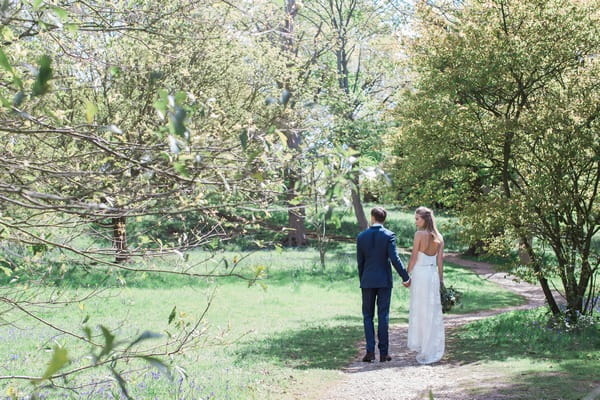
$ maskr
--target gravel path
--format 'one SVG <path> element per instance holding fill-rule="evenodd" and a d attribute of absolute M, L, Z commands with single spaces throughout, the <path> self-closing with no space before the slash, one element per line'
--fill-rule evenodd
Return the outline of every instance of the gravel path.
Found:
<path fill-rule="evenodd" d="M 494 372 L 489 370 L 480 370 L 472 365 L 459 365 L 445 356 L 440 362 L 430 365 L 419 365 L 415 359 L 416 353 L 410 351 L 406 348 L 407 336 L 407 324 L 390 326 L 390 350 L 393 360 L 386 363 L 364 363 L 360 361 L 365 350 L 362 342 L 357 344 L 357 360 L 345 368 L 341 373 L 341 380 L 317 398 L 325 400 L 384 400 L 429 399 L 430 390 L 436 399 L 459 400 L 473 398 L 460 391 L 460 388 L 476 386 L 486 391 L 485 400 L 493 400 L 505 399 L 500 395 L 490 397 L 490 393 L 504 381 L 501 376 L 494 380 Z M 466 323 L 508 311 L 533 308 L 544 304 L 545 298 L 540 288 L 521 281 L 503 272 L 495 272 L 491 264 L 461 259 L 455 255 L 448 255 L 444 258 L 449 262 L 466 267 L 488 280 L 496 283 L 524 297 L 528 301 L 524 305 L 461 315 L 445 314 L 444 321 L 446 332 Z M 493 382 L 494 387 L 485 388 L 485 382 Z"/>

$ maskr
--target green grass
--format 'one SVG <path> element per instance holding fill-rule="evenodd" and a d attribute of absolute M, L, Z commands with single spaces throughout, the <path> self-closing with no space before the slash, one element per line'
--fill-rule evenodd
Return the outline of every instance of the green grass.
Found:
<path fill-rule="evenodd" d="M 240 263 L 238 272 L 250 274 L 257 265 L 264 265 L 267 273 L 261 285 L 250 286 L 240 279 L 194 280 L 171 277 L 158 279 L 153 277 L 126 279 L 129 287 L 117 288 L 118 280 L 114 280 L 102 295 L 84 303 L 39 310 L 37 315 L 80 334 L 82 320 L 89 314 L 88 326 L 95 328 L 101 324 L 110 328 L 120 338 L 139 335 L 145 329 L 156 332 L 177 331 L 168 321 L 169 314 L 176 305 L 180 321 L 191 321 L 206 308 L 208 295 L 216 288 L 214 300 L 205 318 L 201 345 L 167 362 L 185 369 L 187 377 L 182 379 L 174 368 L 175 382 L 169 382 L 160 371 L 143 371 L 128 375 L 132 397 L 137 399 L 216 398 L 220 399 L 295 398 L 312 396 L 338 377 L 337 371 L 357 356 L 354 344 L 363 340 L 360 298 L 353 246 L 349 245 L 329 252 L 326 270 L 320 269 L 318 252 L 310 249 L 254 252 Z M 17 327 L 0 326 L 0 352 L 7 360 L 3 374 L 40 375 L 50 357 L 48 350 L 55 343 L 65 344 L 74 363 L 87 363 L 87 348 L 78 346 L 75 341 L 35 324 L 21 315 L 13 313 L 3 315 L 7 319 L 15 319 Z M 521 303 L 522 299 L 506 292 L 461 268 L 447 265 L 445 281 L 465 293 L 462 305 L 452 310 L 460 313 Z M 84 285 L 77 281 L 87 275 L 75 271 L 60 283 L 62 295 L 68 297 L 85 294 L 90 290 L 86 286 L 103 282 L 107 285 L 114 277 L 107 272 L 100 273 L 101 279 L 88 276 Z M 393 293 L 391 323 L 407 323 L 408 291 L 398 283 Z M 94 399 L 109 398 L 110 384 L 104 383 L 82 389 L 79 396 L 87 395 Z M 237 252 L 221 252 L 198 270 L 210 270 L 223 264 L 223 259 L 232 260 L 245 254 Z M 24 393 L 30 386 L 27 382 L 3 382 L 0 391 L 5 394 L 8 386 L 17 387 Z M 196 252 L 190 255 L 190 263 L 207 258 L 208 253 Z M 98 371 L 86 378 L 100 382 L 108 371 Z M 41 291 L 47 295 L 55 289 L 47 288 Z M 176 262 L 165 258 L 163 266 Z M 58 393 L 51 393 L 48 398 L 58 398 Z"/>
<path fill-rule="evenodd" d="M 452 286 L 462 293 L 461 303 L 452 308 L 452 313 L 462 314 L 469 313 L 481 310 L 501 308 L 523 304 L 524 300 L 522 297 L 513 293 L 502 289 L 497 285 L 488 281 L 482 277 L 475 275 L 468 270 L 450 263 L 445 263 L 444 282 L 447 287 Z"/>
<path fill-rule="evenodd" d="M 486 370 L 504 374 L 505 378 L 496 385 L 485 385 L 492 382 L 479 382 L 480 389 L 474 388 L 472 394 L 480 398 L 494 397 L 528 399 L 580 399 L 600 385 L 600 324 L 570 333 L 552 328 L 547 324 L 548 316 L 545 307 L 535 310 L 511 312 L 472 323 L 460 328 L 451 335 L 448 341 L 448 352 L 451 358 L 462 364 L 472 364 L 484 377 Z M 496 386 L 493 391 L 484 388 Z"/>

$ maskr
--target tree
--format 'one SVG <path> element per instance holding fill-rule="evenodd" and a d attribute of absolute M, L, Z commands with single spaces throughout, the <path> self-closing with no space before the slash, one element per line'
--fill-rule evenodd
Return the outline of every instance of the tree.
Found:
<path fill-rule="evenodd" d="M 329 81 L 321 96 L 322 102 L 327 105 L 333 117 L 333 123 L 331 127 L 331 141 L 334 145 L 346 147 L 353 150 L 354 169 L 349 179 L 352 204 L 360 230 L 368 228 L 368 222 L 363 208 L 360 188 L 361 162 L 370 161 L 369 156 L 379 157 L 380 152 L 381 137 L 387 128 L 381 111 L 387 104 L 397 87 L 394 74 L 389 58 L 389 38 L 395 34 L 400 21 L 397 17 L 397 2 L 349 0 L 313 0 L 305 2 L 302 16 L 323 32 L 323 39 L 329 43 L 328 56 L 322 62 L 335 71 L 335 75 L 328 77 Z"/>
<path fill-rule="evenodd" d="M 66 363 L 65 349 L 55 349 L 56 363 L 40 380 L 46 383 L 96 367 L 108 366 L 120 384 L 124 384 L 115 364 L 136 358 L 160 365 L 155 356 L 177 354 L 194 342 L 200 321 L 182 328 L 179 333 L 147 351 L 137 350 L 137 343 L 157 337 L 149 332 L 120 346 L 108 328 L 80 335 L 38 318 L 39 311 L 58 302 L 84 302 L 87 298 L 60 298 L 39 289 L 49 271 L 60 273 L 62 268 L 184 275 L 196 277 L 241 276 L 233 270 L 205 272 L 196 265 L 180 265 L 159 269 L 146 264 L 144 257 L 169 253 L 175 254 L 227 235 L 223 228 L 223 215 L 235 214 L 246 207 L 259 208 L 274 200 L 280 181 L 276 168 L 270 166 L 278 136 L 269 130 L 270 119 L 260 117 L 265 104 L 261 93 L 272 81 L 255 73 L 257 58 L 238 35 L 227 8 L 217 1 L 175 1 L 168 4 L 149 0 L 115 4 L 103 1 L 79 2 L 2 2 L 0 66 L 0 145 L 0 264 L 3 273 L 13 278 L 11 284 L 0 288 L 1 313 L 12 313 L 30 318 L 90 347 L 93 360 L 89 365 L 76 365 L 62 373 Z M 127 246 L 127 220 L 169 218 L 194 213 L 201 221 L 188 235 L 165 243 L 147 232 L 136 247 Z M 110 228 L 110 234 L 100 230 L 92 245 L 85 241 L 98 226 Z M 19 278 L 27 274 L 37 285 L 19 285 Z M 13 379 L 31 380 L 38 377 L 0 376 L 0 380 Z M 245 62 L 239 62 L 239 53 L 246 54 Z"/>
<path fill-rule="evenodd" d="M 398 110 L 400 121 L 398 155 L 414 160 L 415 176 L 435 179 L 423 180 L 424 193 L 440 197 L 462 209 L 477 236 L 486 238 L 490 250 L 506 249 L 514 240 L 527 255 L 526 268 L 540 283 L 552 312 L 558 316 L 560 310 L 551 292 L 548 277 L 555 274 L 561 278 L 567 302 L 567 313 L 570 321 L 576 321 L 579 314 L 592 313 L 597 285 L 599 260 L 594 238 L 599 229 L 598 186 L 600 182 L 599 109 L 598 55 L 600 51 L 598 1 L 573 2 L 561 0 L 525 2 L 504 0 L 484 1 L 476 0 L 445 8 L 445 12 L 421 2 L 414 42 L 409 51 L 411 71 L 415 74 L 414 90 L 405 92 Z M 555 261 L 542 256 L 546 246 L 551 248 Z"/>

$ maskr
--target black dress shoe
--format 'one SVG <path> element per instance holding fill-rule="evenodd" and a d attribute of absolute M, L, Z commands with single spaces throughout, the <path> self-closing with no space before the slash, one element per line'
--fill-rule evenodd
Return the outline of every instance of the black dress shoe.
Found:
<path fill-rule="evenodd" d="M 380 358 L 380 362 L 392 361 L 390 360 L 392 360 L 391 356 L 387 355 L 382 355 Z"/>
<path fill-rule="evenodd" d="M 375 353 L 371 352 L 367 352 L 365 356 L 363 357 L 362 361 L 365 362 L 371 362 L 375 361 Z"/>

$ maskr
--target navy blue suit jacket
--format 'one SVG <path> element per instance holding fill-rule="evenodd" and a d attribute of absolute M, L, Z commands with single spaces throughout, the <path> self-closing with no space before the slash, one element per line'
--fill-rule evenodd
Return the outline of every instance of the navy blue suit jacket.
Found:
<path fill-rule="evenodd" d="M 360 283 L 360 288 L 389 288 L 393 287 L 393 280 L 390 262 L 405 282 L 409 280 L 409 276 L 396 252 L 396 241 L 394 233 L 380 225 L 376 225 L 360 233 L 357 238 L 357 258 Z"/>

